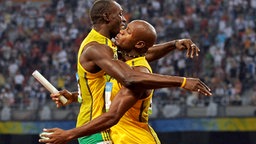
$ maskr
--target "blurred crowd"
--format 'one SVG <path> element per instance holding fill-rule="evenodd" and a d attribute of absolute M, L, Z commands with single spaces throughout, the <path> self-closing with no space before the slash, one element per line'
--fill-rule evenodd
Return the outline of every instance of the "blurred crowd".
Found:
<path fill-rule="evenodd" d="M 231 0 L 227 1 L 223 0 L 116 0 L 121 4 L 125 11 L 125 16 L 129 22 L 134 19 L 143 19 L 154 25 L 158 34 L 158 43 L 181 38 L 190 38 L 201 49 L 199 57 L 192 59 L 185 58 L 186 53 L 177 51 L 172 52 L 165 57 L 155 62 L 151 63 L 155 73 L 193 77 L 198 77 L 203 81 L 212 89 L 213 97 L 205 97 L 177 88 L 167 88 L 155 90 L 153 101 L 156 117 L 168 117 L 183 116 L 182 111 L 187 108 L 192 107 L 204 107 L 209 109 L 209 115 L 217 116 L 216 109 L 219 106 L 233 106 L 256 105 L 256 0 Z M 0 92 L 0 110 L 7 112 L 16 109 L 22 110 L 41 109 L 50 104 L 49 92 L 37 82 L 31 75 L 34 70 L 37 70 L 59 89 L 65 88 L 76 91 L 76 81 L 75 77 L 76 69 L 76 54 L 81 42 L 90 30 L 91 26 L 88 12 L 94 0 L 45 0 L 27 1 L 19 2 L 19 0 L 0 1 Z"/>

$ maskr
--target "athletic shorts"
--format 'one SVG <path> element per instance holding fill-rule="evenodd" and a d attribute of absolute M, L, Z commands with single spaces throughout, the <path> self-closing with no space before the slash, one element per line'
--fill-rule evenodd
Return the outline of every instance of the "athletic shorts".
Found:
<path fill-rule="evenodd" d="M 104 140 L 102 134 L 103 133 L 98 133 L 88 136 L 86 136 L 78 138 L 78 140 L 79 144 L 112 144 L 112 140 L 111 142 L 110 137 L 107 137 L 108 140 Z"/>

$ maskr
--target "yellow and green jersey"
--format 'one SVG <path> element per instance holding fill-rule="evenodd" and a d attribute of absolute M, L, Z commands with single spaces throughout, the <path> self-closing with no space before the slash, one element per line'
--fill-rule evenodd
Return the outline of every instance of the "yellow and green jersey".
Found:
<path fill-rule="evenodd" d="M 112 140 L 115 144 L 139 144 L 143 143 L 148 144 L 159 144 L 160 142 L 155 132 L 150 126 L 148 123 L 148 118 L 151 110 L 151 106 L 153 91 L 152 92 L 147 98 L 139 100 L 134 104 L 134 106 L 129 109 L 120 120 L 117 125 L 111 127 L 111 131 L 110 133 Z M 125 62 L 131 67 L 138 66 L 142 66 L 147 67 L 152 73 L 152 70 L 150 66 L 146 60 L 145 57 L 139 57 Z M 113 82 L 113 87 L 111 95 L 111 99 L 112 101 L 114 97 L 120 89 L 121 85 L 114 79 L 111 80 L 112 84 Z"/>
<path fill-rule="evenodd" d="M 99 116 L 105 111 L 104 104 L 104 89 L 106 81 L 105 74 L 106 73 L 102 70 L 96 73 L 91 73 L 87 71 L 84 69 L 79 61 L 81 54 L 83 51 L 85 46 L 89 43 L 94 41 L 99 43 L 100 44 L 105 44 L 112 48 L 115 53 L 117 48 L 113 46 L 111 40 L 102 35 L 93 29 L 92 29 L 88 35 L 83 41 L 78 52 L 77 71 L 77 77 L 78 87 L 79 97 L 82 99 L 80 109 L 77 120 L 77 122 L 76 126 L 79 127 L 88 122 Z M 91 144 L 96 143 L 102 141 L 110 141 L 111 139 L 109 135 L 108 131 L 106 131 L 86 137 L 83 137 L 79 139 L 80 144 L 90 143 Z"/>

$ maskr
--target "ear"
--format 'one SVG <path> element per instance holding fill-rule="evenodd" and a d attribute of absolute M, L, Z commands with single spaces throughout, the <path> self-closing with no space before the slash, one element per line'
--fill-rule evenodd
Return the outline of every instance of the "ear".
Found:
<path fill-rule="evenodd" d="M 135 47 L 138 48 L 144 48 L 145 46 L 145 42 L 144 41 L 140 41 L 136 43 Z"/>
<path fill-rule="evenodd" d="M 108 22 L 110 21 L 109 18 L 109 14 L 108 13 L 104 13 L 103 15 L 103 19 Z"/>

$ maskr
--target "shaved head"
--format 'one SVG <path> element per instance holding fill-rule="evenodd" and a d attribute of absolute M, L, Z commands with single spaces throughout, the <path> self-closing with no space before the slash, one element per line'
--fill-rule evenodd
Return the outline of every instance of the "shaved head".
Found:
<path fill-rule="evenodd" d="M 146 47 L 150 47 L 153 46 L 156 41 L 157 36 L 155 28 L 149 23 L 143 20 L 135 20 L 129 23 L 131 25 L 135 25 L 134 28 L 135 32 L 133 32 L 133 35 L 136 40 L 140 41 L 144 41 L 146 45 Z"/>
<path fill-rule="evenodd" d="M 134 20 L 130 22 L 125 29 L 121 30 L 120 30 L 119 34 L 115 37 L 115 42 L 119 49 L 123 51 L 130 52 L 134 52 L 142 54 L 147 52 L 148 48 L 153 46 L 155 44 L 157 37 L 156 31 L 154 27 L 149 23 L 143 20 Z"/>

